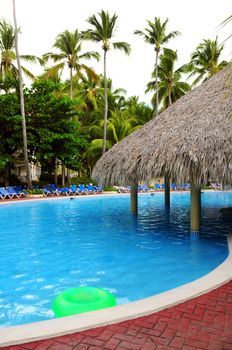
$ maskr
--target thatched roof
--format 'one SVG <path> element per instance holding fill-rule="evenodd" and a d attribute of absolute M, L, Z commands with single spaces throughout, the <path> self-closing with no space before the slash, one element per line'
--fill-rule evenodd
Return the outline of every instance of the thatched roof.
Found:
<path fill-rule="evenodd" d="M 232 63 L 220 72 L 184 96 L 155 118 L 111 148 L 96 164 L 92 175 L 100 184 L 129 184 L 149 178 L 156 178 L 169 174 L 174 181 L 181 182 L 194 180 L 194 182 L 206 182 L 209 178 L 213 180 L 231 184 L 232 180 Z"/>

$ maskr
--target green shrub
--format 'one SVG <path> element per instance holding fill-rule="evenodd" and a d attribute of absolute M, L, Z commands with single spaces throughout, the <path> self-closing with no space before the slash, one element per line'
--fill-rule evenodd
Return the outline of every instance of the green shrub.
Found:
<path fill-rule="evenodd" d="M 28 190 L 27 193 L 30 194 L 35 195 L 39 194 L 43 194 L 43 193 L 42 189 L 30 189 L 32 190 Z"/>
<path fill-rule="evenodd" d="M 105 188 L 104 186 L 104 191 L 105 191 L 108 192 L 106 191 L 112 192 L 110 191 L 117 192 L 118 192 L 118 189 L 117 189 L 112 186 L 106 186 Z"/>

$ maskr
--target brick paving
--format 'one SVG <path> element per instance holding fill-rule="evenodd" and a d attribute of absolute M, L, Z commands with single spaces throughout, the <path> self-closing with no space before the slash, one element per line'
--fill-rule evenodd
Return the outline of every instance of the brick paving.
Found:
<path fill-rule="evenodd" d="M 94 350 L 98 350 L 102 349 L 107 350 L 198 350 L 202 349 L 213 350 L 232 350 L 232 280 L 230 282 L 208 293 L 196 298 L 159 312 L 150 315 L 119 323 L 45 340 L 19 345 L 1 348 L 7 350 Z"/>

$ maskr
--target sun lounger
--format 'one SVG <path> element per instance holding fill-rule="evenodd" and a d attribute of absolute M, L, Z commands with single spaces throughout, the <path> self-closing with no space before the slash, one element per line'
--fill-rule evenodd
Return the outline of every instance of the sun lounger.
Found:
<path fill-rule="evenodd" d="M 80 184 L 79 187 L 80 194 L 87 194 L 88 192 L 87 188 L 83 185 L 85 184 Z"/>
<path fill-rule="evenodd" d="M 14 196 L 11 194 L 9 192 L 6 188 L 2 187 L 0 187 L 0 194 L 3 200 L 4 199 L 12 199 Z"/>
<path fill-rule="evenodd" d="M 79 195 L 80 193 L 80 192 L 79 188 L 75 185 L 71 185 L 70 188 L 72 196 L 73 195 Z"/>
<path fill-rule="evenodd" d="M 87 187 L 87 189 L 88 193 L 93 194 L 97 193 L 96 192 L 92 184 L 89 184 Z"/>

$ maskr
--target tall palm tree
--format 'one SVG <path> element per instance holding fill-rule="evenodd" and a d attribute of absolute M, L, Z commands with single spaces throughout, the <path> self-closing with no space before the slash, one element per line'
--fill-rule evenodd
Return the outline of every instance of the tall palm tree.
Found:
<path fill-rule="evenodd" d="M 116 23 L 118 16 L 115 14 L 111 17 L 108 12 L 102 10 L 98 14 L 99 20 L 96 15 L 93 15 L 86 20 L 92 27 L 86 31 L 84 33 L 85 38 L 94 42 L 102 43 L 103 54 L 104 60 L 104 120 L 103 137 L 103 141 L 102 154 L 104 154 L 106 150 L 106 136 L 107 126 L 108 106 L 107 85 L 106 62 L 106 56 L 111 47 L 111 40 L 114 34 L 116 27 Z M 129 56 L 131 49 L 129 44 L 125 42 L 112 42 L 112 48 L 117 49 L 124 51 Z"/>
<path fill-rule="evenodd" d="M 85 71 L 89 75 L 95 76 L 96 75 L 94 71 L 83 63 L 81 63 L 82 59 L 88 60 L 92 58 L 99 60 L 99 54 L 96 52 L 89 52 L 81 53 L 83 38 L 76 28 L 75 32 L 71 32 L 67 30 L 59 34 L 56 39 L 53 47 L 60 51 L 57 53 L 47 53 L 43 55 L 44 63 L 51 59 L 55 62 L 59 62 L 54 66 L 46 71 L 45 77 L 57 76 L 59 72 L 61 74 L 67 63 L 70 75 L 69 79 L 70 85 L 69 95 L 72 100 L 73 96 L 73 75 L 75 71 L 76 73 L 75 78 L 78 80 L 82 76 L 82 72 Z M 64 185 L 64 167 L 63 165 L 62 180 L 62 185 Z M 69 169 L 68 171 L 68 181 L 70 184 Z"/>
<path fill-rule="evenodd" d="M 163 104 L 163 108 L 165 109 L 191 89 L 191 86 L 187 83 L 183 81 L 180 81 L 182 73 L 185 73 L 185 69 L 183 66 L 175 70 L 175 65 L 178 59 L 177 52 L 170 49 L 164 48 L 163 52 L 160 56 L 160 63 L 158 67 L 158 91 L 159 99 Z M 151 91 L 155 91 L 153 99 L 155 103 L 156 98 L 156 81 L 152 81 L 147 84 L 147 88 L 146 92 Z M 153 75 L 155 78 L 155 71 Z"/>
<path fill-rule="evenodd" d="M 145 31 L 137 30 L 133 33 L 135 34 L 143 37 L 145 41 L 146 42 L 154 46 L 155 54 L 155 70 L 156 92 L 156 116 L 158 113 L 159 102 L 158 93 L 158 61 L 160 52 L 163 46 L 169 42 L 170 40 L 174 38 L 180 34 L 178 31 L 173 31 L 169 33 L 167 33 L 167 28 L 168 18 L 162 23 L 159 17 L 155 17 L 153 22 L 148 20 L 147 23 L 148 23 L 148 27 L 143 30 Z"/>
<path fill-rule="evenodd" d="M 50 52 L 43 55 L 44 63 L 51 59 L 55 62 L 60 62 L 45 72 L 48 77 L 56 76 L 58 72 L 61 73 L 67 64 L 69 69 L 70 77 L 70 98 L 74 97 L 73 96 L 73 75 L 76 71 L 76 77 L 79 78 L 82 76 L 83 71 L 90 75 L 95 75 L 94 71 L 83 63 L 80 61 L 95 58 L 93 59 L 99 60 L 99 54 L 96 52 L 89 52 L 81 53 L 83 38 L 81 34 L 76 29 L 73 33 L 67 30 L 58 35 L 53 46 L 60 51 L 57 53 L 52 53 Z"/>
<path fill-rule="evenodd" d="M 208 39 L 199 44 L 196 49 L 192 54 L 190 64 L 186 65 L 187 69 L 190 73 L 189 78 L 193 77 L 193 76 L 197 75 L 196 79 L 193 81 L 192 85 L 194 86 L 203 80 L 205 80 L 217 73 L 224 67 L 229 63 L 226 61 L 220 61 L 221 55 L 225 45 L 218 43 L 217 37 L 213 40 Z"/>
<path fill-rule="evenodd" d="M 13 0 L 13 13 L 15 30 L 14 31 L 15 35 L 14 40 L 15 38 L 15 47 L 17 62 L 18 68 L 19 88 L 20 98 L 20 102 L 22 121 L 23 142 L 24 157 L 25 165 L 26 165 L 27 183 L 28 187 L 31 188 L 32 184 L 31 185 L 31 180 L 30 167 L 28 159 L 27 137 L 26 124 L 25 114 L 24 97 L 23 89 L 22 70 L 20 60 L 18 45 L 18 29 L 17 24 L 16 13 L 15 0 Z"/>

